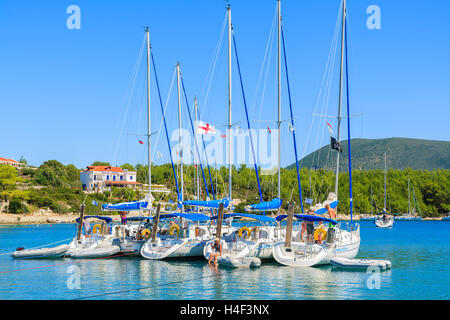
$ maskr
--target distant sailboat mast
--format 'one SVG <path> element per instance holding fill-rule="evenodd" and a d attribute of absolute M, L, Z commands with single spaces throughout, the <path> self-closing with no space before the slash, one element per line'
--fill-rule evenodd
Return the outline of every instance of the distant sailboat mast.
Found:
<path fill-rule="evenodd" d="M 408 177 L 408 214 L 411 215 L 411 211 L 410 200 L 410 180 Z"/>
<path fill-rule="evenodd" d="M 385 212 L 387 207 L 386 202 L 386 151 L 384 154 L 384 165 L 385 163 L 384 170 L 384 210 Z"/>

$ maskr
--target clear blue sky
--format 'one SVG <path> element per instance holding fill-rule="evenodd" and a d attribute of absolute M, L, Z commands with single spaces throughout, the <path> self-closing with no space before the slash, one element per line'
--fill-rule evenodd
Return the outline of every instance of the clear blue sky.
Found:
<path fill-rule="evenodd" d="M 166 99 L 175 64 L 180 62 L 191 105 L 195 94 L 203 107 L 206 80 L 226 12 L 224 0 L 110 1 L 20 1 L 2 0 L 0 6 L 0 157 L 19 159 L 23 155 L 31 165 L 39 166 L 43 161 L 53 159 L 82 168 L 96 160 L 108 161 L 114 164 L 146 162 L 145 147 L 137 143 L 138 138 L 126 133 L 145 132 L 145 70 L 141 68 L 126 119 L 123 120 L 131 76 L 144 36 L 144 26 L 150 26 L 152 46 L 158 70 L 163 98 Z M 352 119 L 352 138 L 404 137 L 450 141 L 450 43 L 449 0 L 420 1 L 416 0 L 348 0 L 350 35 L 349 45 L 350 97 L 352 112 L 364 115 Z M 339 0 L 302 1 L 283 0 L 282 5 L 298 143 L 302 155 L 327 58 L 339 8 Z M 276 4 L 275 0 L 242 0 L 231 2 L 233 19 L 250 114 L 255 114 L 255 91 Z M 227 122 L 226 51 L 225 45 L 221 50 L 204 120 L 214 124 Z M 273 46 L 262 119 L 276 119 L 276 41 Z M 233 119 L 245 121 L 236 68 L 234 68 L 233 93 Z M 68 30 L 66 7 L 76 3 L 81 9 L 81 30 Z M 370 30 L 366 27 L 367 7 L 374 4 L 381 8 L 381 30 Z M 291 138 L 286 127 L 283 131 L 283 166 L 294 162 Z M 161 115 L 152 83 L 152 132 L 159 127 Z M 171 96 L 168 119 L 170 130 L 177 127 L 176 98 Z M 336 115 L 337 78 L 334 78 L 328 113 Z M 167 162 L 167 147 L 162 135 L 158 148 L 165 156 L 155 163 Z M 283 88 L 283 118 L 288 118 L 287 95 Z M 113 157 L 123 121 L 124 125 L 117 156 Z M 305 153 L 313 151 L 315 144 L 310 142 Z M 326 137 L 319 142 L 319 146 L 329 142 Z M 188 120 L 186 116 L 183 121 L 187 129 Z M 346 126 L 342 138 L 346 139 Z"/>

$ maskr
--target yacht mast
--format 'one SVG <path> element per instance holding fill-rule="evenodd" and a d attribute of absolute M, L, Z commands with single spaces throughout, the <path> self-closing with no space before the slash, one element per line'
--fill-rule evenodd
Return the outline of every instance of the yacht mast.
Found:
<path fill-rule="evenodd" d="M 146 32 L 147 44 L 147 118 L 148 126 L 147 130 L 148 146 L 148 199 L 150 202 L 151 196 L 151 128 L 150 105 L 150 47 L 149 27 L 146 27 L 145 32 Z M 151 208 L 151 203 L 150 206 Z"/>
<path fill-rule="evenodd" d="M 178 102 L 178 107 L 179 129 L 179 143 L 180 149 L 179 154 L 180 168 L 181 190 L 181 201 L 184 201 L 184 187 L 183 166 L 183 154 L 182 135 L 181 128 L 182 128 L 181 107 L 181 102 L 180 93 L 181 95 L 180 86 L 180 65 L 178 61 L 177 64 L 176 68 L 177 72 L 177 80 Z M 184 206 L 182 206 L 180 210 L 184 211 Z"/>
<path fill-rule="evenodd" d="M 199 179 L 199 172 L 198 168 L 199 164 L 199 160 L 198 153 L 196 153 L 195 165 L 196 165 L 195 171 L 196 175 L 196 191 L 197 199 L 199 202 L 200 198 L 200 194 Z M 195 138 L 196 142 L 194 143 L 197 143 L 198 139 L 198 105 L 197 96 L 194 100 L 195 123 L 196 127 L 195 128 Z M 199 209 L 199 207 L 197 207 L 197 212 Z"/>
<path fill-rule="evenodd" d="M 342 99 L 343 89 L 343 81 L 344 49 L 345 29 L 346 7 L 346 0 L 343 0 L 342 21 L 341 45 L 341 53 L 340 72 L 339 95 L 338 117 L 337 136 L 337 142 L 340 142 L 340 126 L 342 117 L 341 116 Z M 337 153 L 336 168 L 336 172 L 335 193 L 337 197 L 338 195 L 339 168 L 340 153 L 339 149 Z"/>
<path fill-rule="evenodd" d="M 232 27 L 231 20 L 231 9 L 230 5 L 227 6 L 228 16 L 228 153 L 229 177 L 228 181 L 229 185 L 229 201 L 232 202 L 232 144 L 231 146 L 232 140 L 231 136 L 232 132 L 231 130 L 232 128 L 232 102 L 231 98 L 232 96 L 231 69 L 232 65 L 231 56 Z M 230 213 L 231 211 L 232 205 L 230 203 L 229 208 Z"/>
<path fill-rule="evenodd" d="M 281 140 L 281 1 L 277 0 L 278 12 L 278 62 L 278 119 L 277 123 L 278 135 L 278 179 L 277 194 L 278 198 L 281 198 Z"/>

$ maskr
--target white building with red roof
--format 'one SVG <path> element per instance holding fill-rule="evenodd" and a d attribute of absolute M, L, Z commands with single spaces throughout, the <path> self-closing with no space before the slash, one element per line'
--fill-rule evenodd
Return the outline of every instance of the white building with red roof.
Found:
<path fill-rule="evenodd" d="M 119 167 L 107 166 L 88 166 L 86 170 L 82 171 L 80 174 L 80 178 L 82 185 L 83 190 L 90 191 L 102 191 L 106 188 L 113 186 L 121 187 L 136 186 L 141 184 L 136 181 L 136 172 L 123 169 Z"/>
<path fill-rule="evenodd" d="M 0 165 L 10 165 L 14 167 L 20 169 L 18 168 L 23 168 L 27 165 L 23 163 L 21 163 L 12 159 L 9 159 L 0 157 Z"/>

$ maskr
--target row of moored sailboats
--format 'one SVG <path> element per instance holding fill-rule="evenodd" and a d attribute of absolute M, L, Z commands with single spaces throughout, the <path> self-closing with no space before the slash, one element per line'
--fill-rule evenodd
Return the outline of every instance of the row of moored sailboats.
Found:
<path fill-rule="evenodd" d="M 112 225 L 109 217 L 97 217 L 103 222 L 94 226 L 94 233 L 85 235 L 81 233 L 82 225 L 91 216 L 83 217 L 84 205 L 82 208 L 77 235 L 63 253 L 53 254 L 50 251 L 47 257 L 62 256 L 66 255 L 72 258 L 98 258 L 121 255 L 139 255 L 150 260 L 203 257 L 210 260 L 212 254 L 218 253 L 217 264 L 233 267 L 246 267 L 259 266 L 263 260 L 275 260 L 284 265 L 303 267 L 327 264 L 334 258 L 353 258 L 357 255 L 360 244 L 359 225 L 352 220 L 353 206 L 351 176 L 350 122 L 348 92 L 348 76 L 346 71 L 347 117 L 341 116 L 344 81 L 344 64 L 347 69 L 346 1 L 342 0 L 341 66 L 340 71 L 338 119 L 338 133 L 336 139 L 332 138 L 332 145 L 337 142 L 337 155 L 335 192 L 330 194 L 326 202 L 333 209 L 337 208 L 338 198 L 339 156 L 342 151 L 339 144 L 340 125 L 342 118 L 346 118 L 348 123 L 348 141 L 350 188 L 350 223 L 339 223 L 330 217 L 325 217 L 326 210 L 323 205 L 305 215 L 302 200 L 299 165 L 297 151 L 293 110 L 291 101 L 286 53 L 281 15 L 281 1 L 277 0 L 278 40 L 278 149 L 278 197 L 270 201 L 264 201 L 260 187 L 258 167 L 254 150 L 237 51 L 231 20 L 231 7 L 227 6 L 228 24 L 228 123 L 227 127 L 228 151 L 231 155 L 231 130 L 233 126 L 231 116 L 231 88 L 232 42 L 238 68 L 248 128 L 250 133 L 251 150 L 255 161 L 255 171 L 258 184 L 260 203 L 248 206 L 247 210 L 252 213 L 233 213 L 232 198 L 232 163 L 229 159 L 228 199 L 216 199 L 212 189 L 213 200 L 211 200 L 205 176 L 203 176 L 208 201 L 202 201 L 197 190 L 197 200 L 186 201 L 183 197 L 183 177 L 182 164 L 180 170 L 180 187 L 172 158 L 169 138 L 162 102 L 161 107 L 177 192 L 179 212 L 160 212 L 160 204 L 155 211 L 149 204 L 151 196 L 151 165 L 148 174 L 149 190 L 147 200 L 104 206 L 105 211 L 128 211 L 137 210 L 141 213 L 135 224 Z M 298 187 L 301 213 L 294 215 L 294 204 L 289 202 L 287 215 L 280 215 L 281 200 L 280 147 L 281 105 L 281 60 L 283 56 L 290 110 L 290 129 L 292 133 L 296 158 Z M 157 85 L 158 84 L 153 55 L 151 51 L 149 32 L 146 28 L 147 50 L 148 164 L 151 164 L 150 97 L 150 66 L 152 65 Z M 179 64 L 177 64 L 178 109 L 180 129 L 181 129 L 181 93 L 183 92 L 188 110 L 189 106 Z M 313 237 L 293 220 L 306 224 L 317 224 Z M 201 154 L 195 138 L 194 141 L 197 160 L 203 173 Z M 16 251 L 16 257 L 27 258 L 27 250 Z M 268 212 L 277 212 L 276 218 L 264 215 Z M 191 117 L 190 119 L 192 133 L 196 135 Z M 189 206 L 194 206 L 191 212 L 184 209 Z M 28 257 L 33 258 L 33 252 L 28 251 Z M 180 134 L 180 147 L 183 142 Z M 196 118 L 199 111 L 195 110 Z"/>

